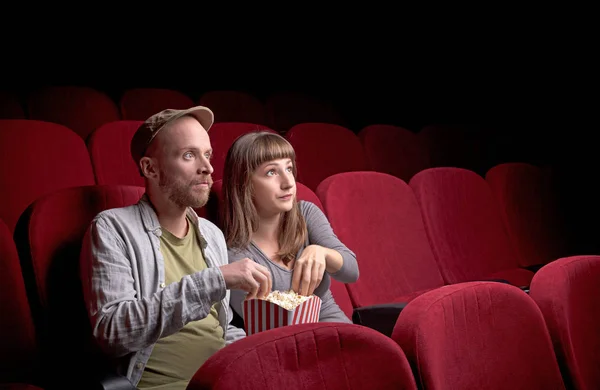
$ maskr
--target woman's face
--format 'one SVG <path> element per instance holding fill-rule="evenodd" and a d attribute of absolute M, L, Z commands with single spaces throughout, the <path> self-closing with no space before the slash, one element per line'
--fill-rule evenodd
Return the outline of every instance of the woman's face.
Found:
<path fill-rule="evenodd" d="M 252 175 L 251 180 L 254 196 L 253 200 L 259 216 L 264 217 L 268 217 L 292 210 L 294 200 L 296 195 L 296 189 L 295 180 L 293 172 L 293 162 L 288 158 L 269 161 L 262 164 L 256 169 Z"/>

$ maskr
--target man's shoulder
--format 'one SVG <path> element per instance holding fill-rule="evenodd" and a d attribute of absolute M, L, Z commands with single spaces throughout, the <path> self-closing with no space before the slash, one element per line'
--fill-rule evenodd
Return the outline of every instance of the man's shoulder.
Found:
<path fill-rule="evenodd" d="M 136 204 L 132 205 L 108 209 L 102 211 L 97 214 L 93 219 L 92 223 L 102 223 L 110 225 L 129 225 L 134 223 L 138 223 L 140 219 L 139 212 L 139 205 Z"/>
<path fill-rule="evenodd" d="M 222 231 L 216 224 L 209 220 L 198 216 L 198 225 L 200 233 L 206 242 L 210 245 L 215 245 L 222 250 L 226 250 L 226 246 L 225 239 L 224 235 Z"/>
<path fill-rule="evenodd" d="M 212 238 L 223 237 L 223 232 L 218 228 L 216 224 L 209 220 L 201 217 L 198 217 L 198 221 L 200 230 L 204 237 L 205 236 L 211 236 Z"/>

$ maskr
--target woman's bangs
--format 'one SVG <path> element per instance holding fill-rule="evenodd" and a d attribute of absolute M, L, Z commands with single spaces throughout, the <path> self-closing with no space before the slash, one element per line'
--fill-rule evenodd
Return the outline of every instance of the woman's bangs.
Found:
<path fill-rule="evenodd" d="M 295 162 L 295 152 L 291 145 L 284 139 L 273 134 L 267 134 L 257 139 L 252 147 L 252 155 L 251 159 L 252 165 L 252 170 L 254 170 L 264 163 L 269 161 L 288 158 Z"/>

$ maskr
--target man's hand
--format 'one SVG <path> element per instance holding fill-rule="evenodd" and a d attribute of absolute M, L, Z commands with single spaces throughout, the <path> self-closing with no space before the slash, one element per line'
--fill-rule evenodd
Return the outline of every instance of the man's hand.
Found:
<path fill-rule="evenodd" d="M 248 258 L 243 259 L 220 267 L 227 289 L 238 289 L 248 292 L 246 299 L 259 298 L 265 298 L 271 292 L 272 286 L 272 278 L 268 269 Z"/>
<path fill-rule="evenodd" d="M 317 245 L 309 245 L 304 250 L 300 258 L 298 258 L 295 262 L 292 280 L 292 290 L 301 295 L 308 296 L 312 295 L 317 286 L 319 285 L 322 280 L 326 267 L 326 257 L 327 251 L 324 247 Z"/>

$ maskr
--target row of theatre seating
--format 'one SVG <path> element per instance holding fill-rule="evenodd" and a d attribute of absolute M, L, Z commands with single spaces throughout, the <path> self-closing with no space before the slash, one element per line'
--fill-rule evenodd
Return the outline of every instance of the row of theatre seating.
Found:
<path fill-rule="evenodd" d="M 180 91 L 161 88 L 131 88 L 124 91 L 116 102 L 105 93 L 90 87 L 78 86 L 54 86 L 39 88 L 31 92 L 23 99 L 9 93 L 0 91 L 0 119 L 33 119 L 54 122 L 71 128 L 85 139 L 92 131 L 104 124 L 118 120 L 144 120 L 155 113 L 167 108 L 183 109 L 198 105 L 207 106 L 213 110 L 216 122 L 247 122 L 270 126 L 283 134 L 295 124 L 305 122 L 323 122 L 347 125 L 347 121 L 334 105 L 323 99 L 295 92 L 284 92 L 272 93 L 264 101 L 247 92 L 232 90 L 217 90 L 204 92 L 199 98 L 195 99 Z"/>
<path fill-rule="evenodd" d="M 507 261 L 519 257 L 500 229 L 501 222 L 483 190 L 469 183 L 472 172 L 451 168 L 437 168 L 420 173 L 410 185 L 386 174 L 374 172 L 341 173 L 324 180 L 315 193 L 300 185 L 299 198 L 315 202 L 327 214 L 337 235 L 357 253 L 361 274 L 358 282 L 345 285 L 336 282 L 332 288 L 336 300 L 353 319 L 356 325 L 322 324 L 294 326 L 253 335 L 220 351 L 202 367 L 188 388 L 370 388 L 443 389 L 447 388 L 526 389 L 595 389 L 600 383 L 597 360 L 600 355 L 600 298 L 600 256 L 574 256 L 557 259 L 541 267 L 535 274 Z M 145 191 L 141 186 L 97 185 L 61 189 L 37 199 L 20 219 L 14 235 L 0 223 L 1 305 L 2 381 L 22 381 L 58 389 L 70 382 L 84 389 L 110 371 L 90 338 L 90 329 L 81 296 L 78 269 L 81 240 L 92 217 L 102 210 L 135 203 Z M 448 202 L 432 195 L 454 187 Z M 463 191 L 449 184 L 453 177 L 468 183 Z M 357 207 L 356 200 L 368 201 L 378 199 L 371 207 Z M 212 199 L 220 197 L 217 183 Z M 459 202 L 469 189 L 475 193 Z M 516 286 L 527 285 L 529 294 Z M 110 377 L 115 384 L 123 377 Z"/>
<path fill-rule="evenodd" d="M 252 123 L 285 134 L 295 125 L 303 123 L 326 123 L 340 125 L 358 134 L 364 125 L 356 124 L 368 119 L 346 118 L 329 102 L 322 99 L 294 92 L 271 93 L 264 101 L 246 92 L 221 90 L 209 91 L 194 100 L 180 91 L 157 88 L 138 88 L 126 89 L 116 102 L 102 92 L 89 87 L 57 86 L 40 88 L 29 93 L 21 100 L 10 94 L 0 92 L 0 119 L 30 119 L 51 122 L 66 126 L 87 140 L 91 133 L 106 124 L 119 120 L 140 121 L 165 108 L 186 108 L 199 103 L 213 109 L 216 123 L 233 122 Z M 421 158 L 420 148 L 415 148 L 415 141 L 408 135 L 402 137 L 402 147 L 395 152 L 411 156 L 415 163 L 424 164 L 428 158 L 433 166 L 458 166 L 482 172 L 493 165 L 510 157 L 512 147 L 498 147 L 498 134 L 490 128 L 483 129 L 477 126 L 438 125 L 430 124 L 418 129 L 402 130 L 406 133 L 417 132 L 425 147 L 431 152 Z M 400 171 L 404 180 L 410 179 L 406 175 L 414 172 L 414 168 L 407 167 Z"/>
<path fill-rule="evenodd" d="M 69 128 L 55 123 L 33 120 L 0 120 L 0 164 L 6 168 L 0 169 L 0 184 L 11 187 L 12 191 L 0 195 L 0 215 L 12 229 L 20 213 L 38 196 L 50 190 L 71 185 L 106 184 L 143 185 L 143 180 L 130 156 L 129 144 L 134 132 L 142 122 L 122 120 L 106 124 L 93 131 L 85 141 Z M 433 166 L 461 166 L 461 164 L 445 164 L 435 156 L 443 155 L 439 148 L 433 147 L 426 140 L 434 139 L 432 131 L 415 134 L 403 128 L 389 125 L 373 125 L 365 127 L 357 134 L 339 125 L 320 123 L 307 123 L 294 126 L 284 135 L 296 149 L 298 164 L 298 180 L 313 190 L 325 178 L 339 172 L 369 170 L 388 173 L 406 181 L 410 180 L 416 173 Z M 209 132 L 214 151 L 213 162 L 215 180 L 221 179 L 227 150 L 237 137 L 249 131 L 262 130 L 276 132 L 270 128 L 258 124 L 239 122 L 215 123 Z M 469 155 L 451 142 L 443 142 L 446 147 L 463 156 Z"/>
<path fill-rule="evenodd" d="M 473 301 L 482 308 L 483 297 L 499 295 L 501 304 L 492 299 L 486 302 L 506 309 L 488 309 L 515 322 L 516 329 L 522 329 L 520 311 L 511 312 L 513 295 L 531 299 L 516 288 L 499 282 L 462 285 L 473 281 L 500 280 L 533 292 L 534 271 L 553 260 L 551 270 L 555 263 L 594 264 L 594 256 L 555 261 L 564 254 L 559 224 L 554 220 L 545 172 L 528 164 L 502 164 L 490 170 L 484 178 L 471 171 L 458 168 L 422 168 L 406 179 L 386 173 L 327 160 L 330 156 L 350 164 L 362 153 L 368 154 L 364 138 L 327 124 L 302 124 L 285 135 L 298 152 L 298 198 L 314 202 L 326 213 L 337 235 L 357 254 L 362 275 L 357 283 L 346 285 L 334 283 L 331 290 L 341 307 L 356 323 L 378 330 L 374 333 L 362 328 L 312 330 L 306 333 L 331 332 L 326 341 L 348 332 L 362 344 L 390 342 L 401 318 L 408 318 L 408 305 L 448 292 L 449 299 L 460 299 L 472 289 L 487 289 Z M 102 369 L 102 359 L 89 341 L 89 325 L 81 302 L 78 269 L 80 241 L 90 220 L 101 210 L 135 203 L 144 191 L 128 151 L 129 140 L 139 122 L 121 121 L 111 124 L 111 134 L 102 143 L 99 129 L 88 138 L 87 145 L 69 129 L 56 124 L 30 120 L 0 121 L 1 168 L 0 187 L 12 189 L 2 192 L 1 218 L 5 220 L 2 261 L 3 276 L 11 279 L 3 284 L 3 303 L 2 311 L 12 320 L 2 322 L 9 360 L 1 380 L 34 380 L 46 386 L 48 380 L 64 385 L 65 376 L 72 383 L 81 383 Z M 597 301 L 593 283 L 581 282 L 591 298 L 583 300 L 570 292 L 558 297 L 567 308 L 580 304 L 587 316 L 575 318 L 577 336 L 569 335 L 577 350 L 576 373 L 562 373 L 567 382 L 578 380 L 596 383 L 590 367 L 599 351 L 595 333 L 582 344 L 578 338 L 591 332 Z M 220 184 L 218 154 L 224 159 L 228 146 L 241 132 L 257 130 L 257 125 L 223 124 L 212 129 L 210 134 L 215 150 L 215 182 L 210 203 L 198 212 L 219 225 Z M 264 337 L 274 342 L 303 331 L 290 329 L 281 334 L 263 335 L 236 346 L 247 353 L 266 343 Z M 482 345 L 497 346 L 486 337 L 498 337 L 506 329 L 502 326 L 489 333 L 465 326 L 461 331 L 485 333 L 475 339 Z M 446 336 L 451 338 L 439 345 L 475 344 L 463 334 L 446 334 L 438 329 L 432 338 Z M 421 373 L 410 346 L 397 342 L 408 358 L 418 382 L 432 373 Z M 542 388 L 536 380 L 551 380 L 559 389 L 562 382 L 548 373 L 554 370 L 543 365 L 546 374 L 527 377 L 529 387 Z M 586 279 L 594 266 L 576 266 L 576 276 L 550 277 L 555 284 L 577 277 Z M 382 364 L 373 364 L 372 373 L 364 372 L 377 389 L 387 384 L 376 379 L 387 373 L 375 370 Z M 472 354 L 483 366 L 494 365 L 496 350 L 486 350 L 487 356 Z M 491 380 L 510 371 L 511 366 L 500 366 L 487 374 Z M 454 315 L 482 315 L 470 303 Z M 213 378 L 225 367 L 217 365 L 205 369 L 214 371 L 198 378 Z M 470 380 L 462 385 L 482 383 L 477 365 Z M 514 340 L 530 340 L 530 333 L 515 329 Z M 69 355 L 68 361 L 54 359 L 58 350 Z M 393 359 L 384 355 L 373 355 L 372 362 Z M 522 318 L 542 317 L 533 309 Z M 532 350 L 544 351 L 540 343 L 531 342 Z M 367 381 L 348 377 L 353 386 Z M 295 370 L 285 370 L 292 378 L 277 380 L 295 380 Z M 489 314 L 491 324 L 499 324 L 497 316 Z M 465 372 L 464 366 L 455 366 L 457 372 Z M 354 360 L 363 353 L 358 346 Z M 435 379 L 425 388 L 435 388 Z M 230 139 L 216 145 L 218 138 Z M 521 381 L 510 388 L 521 388 Z M 235 348 L 223 352 L 235 354 Z M 105 177 L 118 178 L 113 183 Z"/>

